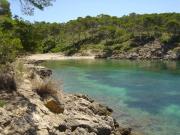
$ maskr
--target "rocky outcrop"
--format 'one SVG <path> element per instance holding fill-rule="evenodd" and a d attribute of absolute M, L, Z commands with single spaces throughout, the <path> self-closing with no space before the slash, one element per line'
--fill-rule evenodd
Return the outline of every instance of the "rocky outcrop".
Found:
<path fill-rule="evenodd" d="M 17 90 L 11 93 L 7 93 L 4 91 L 0 91 L 0 99 L 5 101 L 7 103 L 2 107 L 0 109 L 0 134 L 3 135 L 133 135 L 132 129 L 120 127 L 118 123 L 111 117 L 112 109 L 98 103 L 93 100 L 85 95 L 78 95 L 66 94 L 62 92 L 57 92 L 56 99 L 54 96 L 50 96 L 42 97 L 38 95 L 36 91 L 33 90 L 32 81 L 29 75 L 25 75 L 22 82 L 17 86 Z M 43 80 L 40 73 L 39 75 L 38 73 L 40 69 L 38 67 L 38 72 L 35 72 L 39 80 Z M 45 68 L 41 68 L 44 72 Z M 33 68 L 30 66 L 28 67 L 31 69 Z"/>
<path fill-rule="evenodd" d="M 170 51 L 168 51 L 166 55 L 165 54 L 164 59 L 173 60 L 179 60 L 180 58 L 180 53 L 172 51 L 171 49 Z"/>
<path fill-rule="evenodd" d="M 179 45 L 169 46 L 169 49 L 167 46 L 169 45 L 165 45 L 161 44 L 158 40 L 155 40 L 155 41 L 147 43 L 147 44 L 141 46 L 135 47 L 132 49 L 131 50 L 118 52 L 117 50 L 113 50 L 113 52 L 110 56 L 105 53 L 101 53 L 101 54 L 96 56 L 96 58 L 102 58 L 119 59 L 152 59 L 164 59 L 175 60 L 179 60 L 180 58 L 180 52 L 178 51 L 173 51 L 173 46 L 175 50 Z"/>
<path fill-rule="evenodd" d="M 25 64 L 26 67 L 34 73 L 38 75 L 43 79 L 48 77 L 52 75 L 52 71 L 51 70 L 41 66 L 36 66 L 33 64 Z"/>
<path fill-rule="evenodd" d="M 55 99 L 53 97 L 49 97 L 44 100 L 44 105 L 52 112 L 57 114 L 65 112 L 64 111 L 64 105 L 63 105 Z"/>

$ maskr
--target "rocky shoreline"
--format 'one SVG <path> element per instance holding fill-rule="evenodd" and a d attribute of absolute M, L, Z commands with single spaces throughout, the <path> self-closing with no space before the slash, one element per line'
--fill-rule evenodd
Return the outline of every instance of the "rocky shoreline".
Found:
<path fill-rule="evenodd" d="M 26 57 L 25 59 L 32 61 L 36 61 L 57 60 L 65 60 L 76 59 L 74 60 L 81 59 L 119 59 L 138 60 L 180 60 L 180 44 L 173 45 L 171 44 L 167 45 L 163 44 L 159 41 L 157 40 L 153 40 L 155 41 L 149 42 L 147 43 L 142 46 L 138 46 L 130 49 L 128 50 L 123 50 L 123 51 L 107 49 L 103 50 L 98 50 L 100 51 L 95 52 L 92 50 L 85 50 L 81 52 L 76 52 L 75 54 L 68 56 L 60 52 L 61 53 L 56 53 L 38 54 L 34 54 Z"/>
<path fill-rule="evenodd" d="M 144 46 L 136 47 L 130 50 L 126 51 L 118 52 L 115 50 L 111 52 L 103 52 L 96 56 L 96 58 L 100 58 L 117 59 L 138 59 L 155 60 L 153 59 L 160 60 L 179 60 L 180 58 L 180 48 L 177 44 L 175 48 L 171 48 L 174 46 L 168 45 L 162 45 L 159 41 L 155 40 L 155 41 L 145 44 Z"/>
<path fill-rule="evenodd" d="M 17 86 L 16 91 L 8 92 L 0 89 L 0 99 L 5 101 L 6 104 L 2 107 L 0 107 L 0 134 L 3 135 L 139 135 L 138 133 L 134 133 L 131 128 L 126 128 L 120 127 L 118 123 L 110 116 L 113 110 L 106 106 L 102 105 L 91 99 L 88 96 L 79 94 L 77 95 L 67 94 L 60 90 L 56 88 L 56 97 L 52 94 L 47 93 L 43 96 L 34 89 L 34 85 L 32 80 L 39 81 L 43 81 L 51 77 L 52 71 L 44 67 L 36 66 L 28 63 L 23 66 L 25 66 L 27 70 L 20 75 L 21 81 Z"/>

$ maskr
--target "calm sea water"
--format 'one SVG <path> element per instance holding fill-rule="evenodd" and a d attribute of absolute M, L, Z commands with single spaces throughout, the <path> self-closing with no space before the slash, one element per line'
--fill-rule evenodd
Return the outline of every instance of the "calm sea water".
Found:
<path fill-rule="evenodd" d="M 113 60 L 66 60 L 62 61 L 53 61 L 45 62 L 44 65 L 50 68 L 54 71 L 54 77 L 59 80 L 63 82 L 62 86 L 65 91 L 71 93 L 81 93 L 86 94 L 102 103 L 107 105 L 114 110 L 114 116 L 120 124 L 133 127 L 134 129 L 142 132 L 148 135 L 180 135 L 180 62 L 143 61 L 114 60 Z"/>

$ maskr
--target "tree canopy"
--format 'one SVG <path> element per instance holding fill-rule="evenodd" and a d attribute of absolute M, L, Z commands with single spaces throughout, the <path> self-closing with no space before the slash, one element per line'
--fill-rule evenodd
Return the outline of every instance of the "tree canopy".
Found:
<path fill-rule="evenodd" d="M 23 12 L 28 15 L 33 15 L 34 11 L 34 8 L 38 8 L 38 9 L 42 10 L 46 7 L 51 6 L 53 1 L 56 1 L 54 0 L 19 0 L 21 4 Z"/>
<path fill-rule="evenodd" d="M 0 57 L 3 58 L 2 63 L 6 61 L 12 61 L 15 56 L 26 53 L 33 53 L 37 52 L 41 53 L 56 52 L 61 52 L 67 55 L 72 55 L 76 53 L 79 53 L 83 55 L 84 52 L 88 52 L 88 50 L 96 52 L 106 52 L 107 54 L 114 53 L 128 52 L 138 47 L 142 47 L 146 44 L 155 41 L 159 41 L 166 49 L 179 50 L 176 48 L 180 48 L 180 14 L 178 13 L 147 14 L 142 15 L 134 13 L 126 16 L 120 17 L 111 16 L 102 14 L 95 17 L 88 16 L 84 18 L 80 17 L 75 20 L 72 20 L 66 23 L 58 23 L 36 22 L 32 23 L 21 19 L 17 17 L 13 19 L 9 16 L 9 5 L 6 0 L 3 0 L 4 4 L 0 3 L 4 10 L 0 15 Z M 49 1 L 41 7 L 36 4 L 34 6 L 41 9 L 46 6 L 50 5 Z M 31 1 L 31 6 L 35 3 Z M 4 52 L 6 49 L 6 55 Z"/>
<path fill-rule="evenodd" d="M 8 1 L 6 0 L 0 0 L 0 15 L 9 16 L 10 17 L 11 16 L 10 5 Z"/>

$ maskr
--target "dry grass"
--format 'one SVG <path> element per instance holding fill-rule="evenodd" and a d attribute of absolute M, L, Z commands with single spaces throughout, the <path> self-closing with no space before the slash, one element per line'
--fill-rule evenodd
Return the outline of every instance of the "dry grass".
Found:
<path fill-rule="evenodd" d="M 56 113 L 63 113 L 64 109 L 63 102 L 63 96 L 59 89 L 58 88 L 58 83 L 55 81 L 51 79 L 46 79 L 45 81 L 41 80 L 37 81 L 37 79 L 35 79 L 32 84 L 33 84 L 33 90 L 40 96 L 42 101 L 44 101 L 44 104 L 51 112 Z"/>
<path fill-rule="evenodd" d="M 4 65 L 0 67 L 0 90 L 4 90 L 8 92 L 11 92 L 16 90 L 16 81 L 15 81 L 12 67 L 9 65 Z"/>
<path fill-rule="evenodd" d="M 0 90 L 5 90 L 11 92 L 16 90 L 16 84 L 15 80 L 13 76 L 7 73 L 4 73 L 0 74 Z"/>
<path fill-rule="evenodd" d="M 24 61 L 20 60 L 16 60 L 18 61 L 14 62 L 14 75 L 16 82 L 17 85 L 21 85 L 24 80 L 27 79 L 31 80 L 35 79 L 36 75 L 34 71 L 26 66 L 24 63 Z"/>
<path fill-rule="evenodd" d="M 29 72 L 25 66 L 24 65 L 22 61 L 21 60 L 17 60 L 14 64 L 14 68 L 15 76 L 16 81 L 20 83 L 21 82 L 22 82 L 24 75 L 24 74 L 29 73 Z"/>
<path fill-rule="evenodd" d="M 57 98 L 58 90 L 58 86 L 57 82 L 51 79 L 47 79 L 43 81 L 40 81 L 34 80 L 32 84 L 33 84 L 33 90 L 35 90 L 39 96 L 43 98 L 49 96 L 54 96 L 52 97 Z"/>

